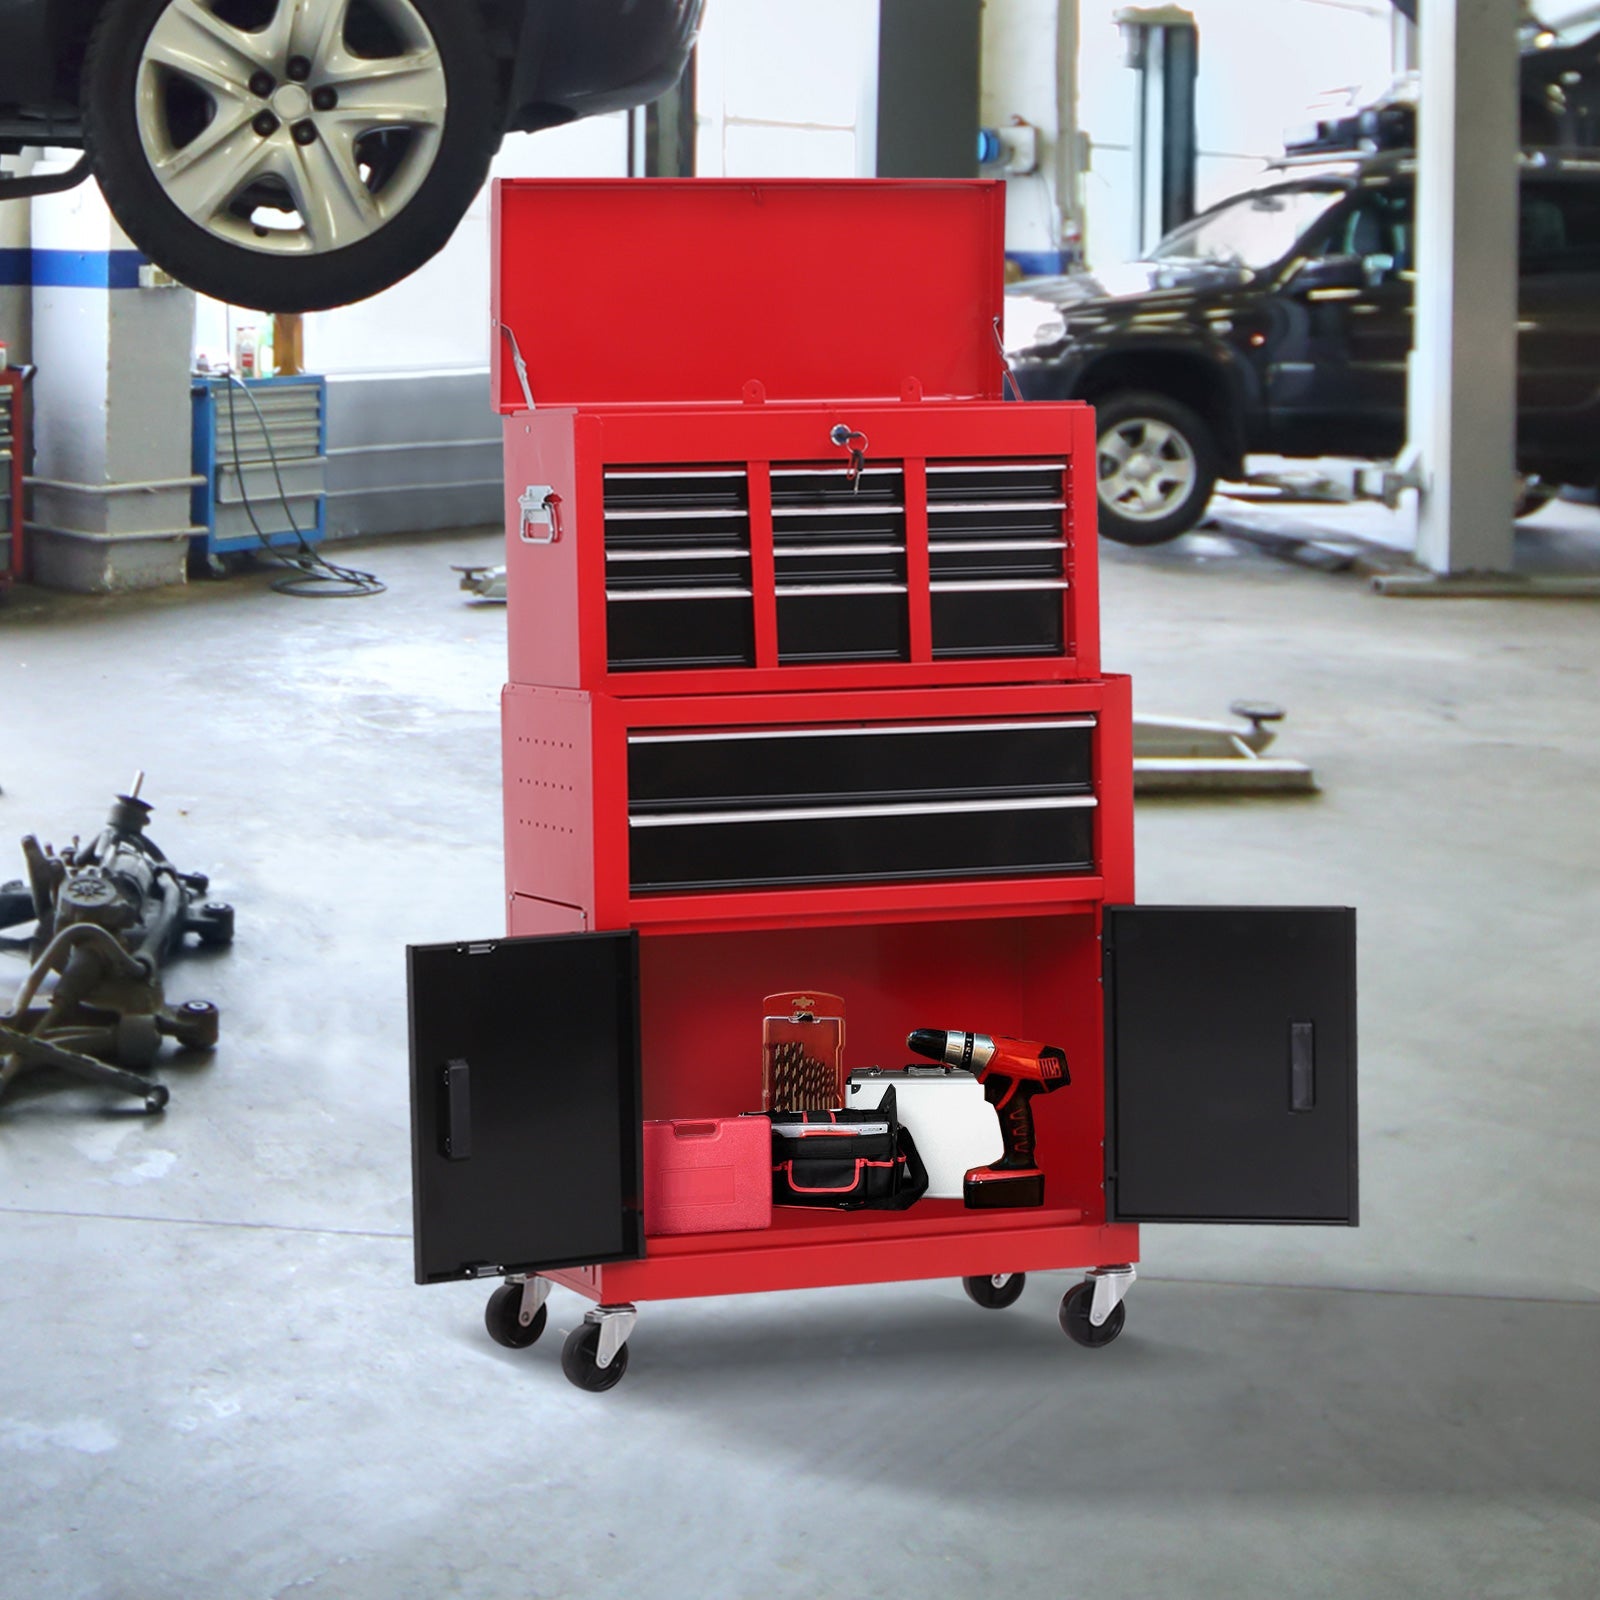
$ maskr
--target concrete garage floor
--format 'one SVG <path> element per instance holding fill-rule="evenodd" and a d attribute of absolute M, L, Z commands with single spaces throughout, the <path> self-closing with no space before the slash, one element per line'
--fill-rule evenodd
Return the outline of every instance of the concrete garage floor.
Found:
<path fill-rule="evenodd" d="M 557 1347 L 583 1306 L 560 1290 L 541 1346 L 508 1353 L 482 1333 L 483 1286 L 411 1287 L 402 944 L 496 933 L 500 925 L 497 698 L 505 615 L 457 595 L 449 564 L 495 558 L 492 536 L 378 545 L 362 555 L 392 586 L 380 600 L 310 603 L 272 596 L 255 576 L 147 599 L 72 600 L 17 593 L 0 610 L 0 838 L 92 831 L 110 794 L 145 766 L 157 841 L 239 907 L 238 945 L 173 969 L 170 991 L 223 1005 L 224 1043 L 212 1062 L 169 1066 L 170 1111 L 148 1121 L 98 1093 L 31 1082 L 0 1106 L 0 1591 L 30 1600 L 438 1596 L 967 1597 L 1594 1597 L 1600 1562 L 1600 829 L 1600 631 L 1593 606 L 1571 602 L 1398 603 L 1208 534 L 1153 553 L 1107 552 L 1107 661 L 1136 673 L 1141 710 L 1215 716 L 1235 694 L 1280 699 L 1291 711 L 1284 747 L 1314 763 L 1326 791 L 1316 799 L 1149 803 L 1138 814 L 1145 901 L 1353 903 L 1361 908 L 1363 1225 L 1358 1231 L 1150 1229 L 1125 1336 L 1101 1353 L 1070 1346 L 1054 1324 L 1064 1277 L 1034 1282 L 1012 1312 L 983 1313 L 950 1281 L 645 1307 L 627 1380 L 611 1396 L 582 1395 L 560 1377 Z"/>

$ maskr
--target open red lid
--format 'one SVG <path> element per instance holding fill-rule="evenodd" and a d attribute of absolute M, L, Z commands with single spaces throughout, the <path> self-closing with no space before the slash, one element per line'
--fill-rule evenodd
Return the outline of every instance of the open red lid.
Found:
<path fill-rule="evenodd" d="M 608 179 L 604 180 L 504 180 L 495 185 L 493 393 L 503 414 L 528 409 L 510 335 L 525 365 L 534 404 L 600 406 L 741 401 L 753 382 L 772 400 L 902 398 L 911 382 L 930 397 L 998 398 L 1004 369 L 995 329 L 1003 301 L 1004 184 L 985 180 Z"/>

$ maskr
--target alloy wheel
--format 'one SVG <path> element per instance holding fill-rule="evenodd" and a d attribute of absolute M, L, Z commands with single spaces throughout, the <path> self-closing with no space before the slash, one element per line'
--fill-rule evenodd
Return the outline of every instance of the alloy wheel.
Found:
<path fill-rule="evenodd" d="M 1156 418 L 1132 417 L 1113 424 L 1102 433 L 1098 443 L 1099 496 L 1103 505 L 1131 523 L 1156 522 L 1178 511 L 1195 491 L 1199 476 L 1199 465 L 1193 445 L 1178 429 Z"/>
<path fill-rule="evenodd" d="M 366 240 L 406 207 L 427 178 L 438 155 L 448 107 L 445 67 L 432 33 L 410 0 L 169 0 L 145 40 L 137 75 L 137 124 L 145 156 L 167 196 L 193 223 L 230 245 L 287 256 L 329 254 Z"/>

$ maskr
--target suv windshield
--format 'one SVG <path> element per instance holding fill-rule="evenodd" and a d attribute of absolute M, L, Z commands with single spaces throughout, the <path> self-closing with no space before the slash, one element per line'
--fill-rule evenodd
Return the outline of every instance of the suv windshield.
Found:
<path fill-rule="evenodd" d="M 1231 266 L 1259 271 L 1287 257 L 1302 237 L 1345 196 L 1345 188 L 1334 185 L 1271 189 L 1243 196 L 1213 210 L 1174 231 L 1155 248 L 1150 260 L 1172 264 L 1205 263 Z"/>

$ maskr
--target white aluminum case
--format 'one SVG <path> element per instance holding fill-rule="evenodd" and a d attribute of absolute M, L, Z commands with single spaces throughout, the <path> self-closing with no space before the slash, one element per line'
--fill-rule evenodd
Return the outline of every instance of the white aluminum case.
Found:
<path fill-rule="evenodd" d="M 846 1085 L 845 1108 L 865 1111 L 879 1105 L 886 1087 L 895 1087 L 898 1121 L 909 1130 L 929 1172 L 928 1198 L 963 1199 L 963 1182 L 966 1171 L 998 1160 L 1004 1151 L 997 1116 L 974 1075 L 955 1068 L 931 1064 L 894 1069 L 873 1068 L 851 1072 Z"/>

